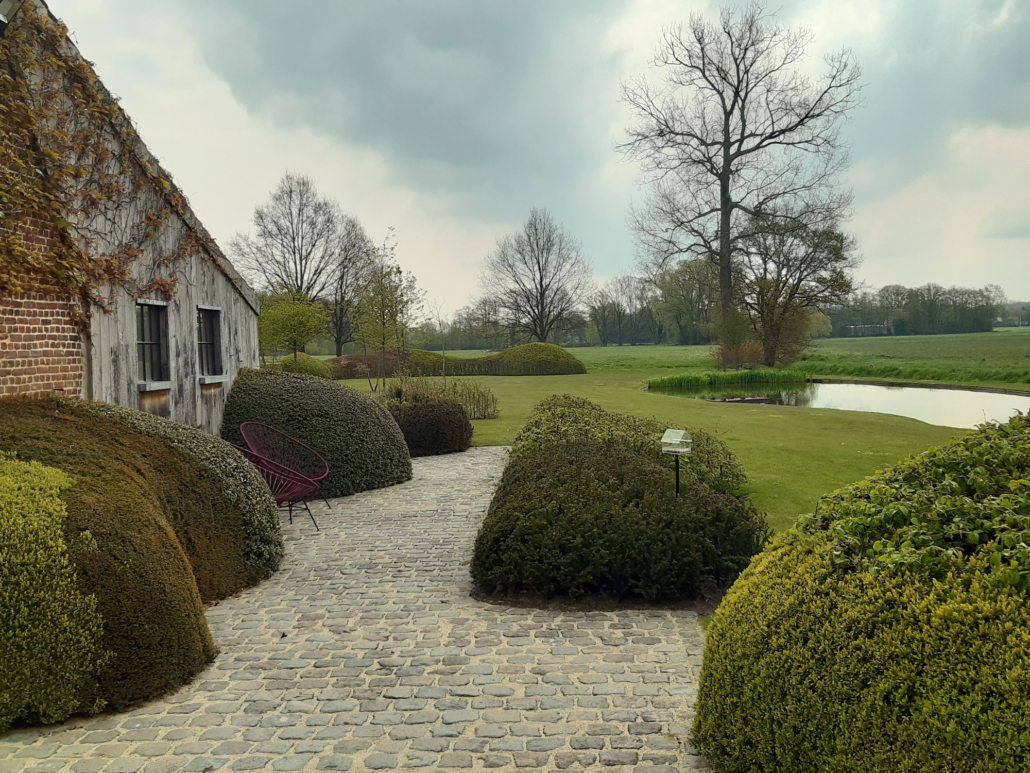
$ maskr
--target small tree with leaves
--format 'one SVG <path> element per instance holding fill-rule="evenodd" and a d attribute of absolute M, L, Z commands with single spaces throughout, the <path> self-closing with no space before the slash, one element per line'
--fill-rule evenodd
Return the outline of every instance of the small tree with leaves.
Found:
<path fill-rule="evenodd" d="M 267 296 L 263 301 L 258 322 L 259 342 L 262 350 L 270 349 L 274 352 L 285 350 L 293 353 L 295 367 L 299 352 L 303 351 L 306 345 L 325 333 L 328 317 L 322 305 L 300 296 L 282 295 L 284 296 Z"/>
<path fill-rule="evenodd" d="M 394 243 L 389 236 L 380 247 L 371 249 L 369 257 L 369 268 L 363 292 L 354 317 L 356 325 L 355 340 L 361 344 L 366 352 L 371 350 L 379 353 L 380 367 L 374 378 L 371 370 L 368 375 L 370 389 L 376 392 L 386 375 L 387 352 L 394 351 L 400 353 L 405 349 L 408 332 L 418 319 L 424 302 L 424 293 L 417 286 L 414 276 L 409 272 L 404 272 L 396 262 Z"/>

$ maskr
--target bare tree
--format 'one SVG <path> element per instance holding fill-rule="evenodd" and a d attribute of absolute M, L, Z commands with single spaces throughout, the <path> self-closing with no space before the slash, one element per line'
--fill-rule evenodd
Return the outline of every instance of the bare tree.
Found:
<path fill-rule="evenodd" d="M 640 164 L 650 189 L 645 203 L 630 215 L 641 250 L 652 258 L 652 275 L 661 275 L 676 255 L 698 255 L 718 264 L 721 307 L 725 315 L 733 311 L 733 260 L 753 218 L 797 218 L 808 227 L 819 228 L 838 221 L 851 204 L 851 193 L 843 188 L 839 177 L 848 164 L 848 150 L 839 133 L 843 122 L 859 100 L 861 71 L 848 48 L 825 58 L 826 74 L 814 83 L 799 69 L 812 33 L 776 25 L 762 2 L 753 2 L 741 10 L 723 10 L 717 24 L 693 14 L 685 30 L 681 25 L 665 31 L 653 65 L 665 69 L 664 83 L 656 86 L 643 77 L 623 83 L 623 98 L 635 118 L 626 140 L 617 147 Z"/>
<path fill-rule="evenodd" d="M 740 298 L 763 349 L 765 364 L 772 367 L 782 360 L 796 358 L 807 345 L 807 334 L 812 315 L 819 307 L 843 302 L 854 291 L 853 274 L 859 263 L 853 239 L 834 228 L 813 229 L 793 226 L 783 220 L 770 218 L 763 223 L 753 223 L 738 268 L 740 276 Z"/>
<path fill-rule="evenodd" d="M 590 299 L 588 305 L 589 317 L 596 329 L 601 346 L 606 346 L 611 342 L 614 323 L 614 312 L 613 303 L 609 291 L 604 285 L 595 290 Z"/>
<path fill-rule="evenodd" d="M 336 357 L 342 356 L 343 346 L 354 339 L 355 327 L 353 322 L 362 296 L 369 281 L 373 265 L 374 243 L 358 220 L 350 216 L 344 216 L 341 223 L 339 243 L 332 272 L 331 294 L 327 299 L 330 313 L 329 332 L 335 343 Z"/>
<path fill-rule="evenodd" d="M 524 331 L 537 341 L 547 342 L 562 322 L 588 298 L 590 291 L 591 265 L 582 253 L 579 244 L 557 224 L 546 210 L 534 208 L 520 231 L 502 238 L 487 259 L 481 285 L 487 294 L 495 299 L 507 318 L 511 329 Z"/>
<path fill-rule="evenodd" d="M 275 293 L 285 293 L 312 300 L 324 298 L 333 286 L 344 236 L 344 216 L 337 202 L 320 196 L 309 177 L 288 173 L 282 178 L 266 204 L 256 207 L 253 216 L 254 235 L 237 233 L 231 241 L 229 249 L 232 256 L 244 270 L 260 279 L 268 290 Z"/>

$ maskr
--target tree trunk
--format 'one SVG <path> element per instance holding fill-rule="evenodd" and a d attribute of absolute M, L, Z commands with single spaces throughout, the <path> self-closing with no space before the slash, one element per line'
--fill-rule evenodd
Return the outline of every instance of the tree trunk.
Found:
<path fill-rule="evenodd" d="M 720 217 L 719 240 L 719 277 L 720 299 L 724 320 L 729 319 L 733 309 L 731 238 L 730 234 L 732 210 L 732 202 L 730 196 L 729 162 L 726 158 L 724 169 L 726 170 L 720 180 Z"/>

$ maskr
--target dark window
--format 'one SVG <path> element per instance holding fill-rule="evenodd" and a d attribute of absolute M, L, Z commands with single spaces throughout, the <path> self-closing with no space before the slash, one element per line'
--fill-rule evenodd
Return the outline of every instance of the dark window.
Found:
<path fill-rule="evenodd" d="M 170 381 L 170 376 L 167 333 L 167 309 L 164 305 L 136 304 L 137 333 L 138 375 L 140 381 Z"/>
<path fill-rule="evenodd" d="M 197 320 L 198 324 L 198 339 L 199 375 L 222 375 L 220 331 L 220 311 L 212 309 L 198 308 Z"/>

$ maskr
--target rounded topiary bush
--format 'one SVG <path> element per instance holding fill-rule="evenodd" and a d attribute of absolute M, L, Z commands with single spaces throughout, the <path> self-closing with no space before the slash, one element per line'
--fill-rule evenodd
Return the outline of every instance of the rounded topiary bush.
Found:
<path fill-rule="evenodd" d="M 646 456 L 671 470 L 675 464 L 674 457 L 661 453 L 661 438 L 667 428 L 665 424 L 653 419 L 646 419 L 608 411 L 584 398 L 568 395 L 553 395 L 539 403 L 513 442 L 511 454 L 516 457 L 530 450 L 555 442 L 590 439 L 612 441 Z M 734 492 L 748 481 L 743 467 L 725 444 L 706 430 L 694 427 L 687 429 L 693 440 L 691 455 L 681 457 L 681 467 L 706 485 L 718 491 Z"/>
<path fill-rule="evenodd" d="M 205 666 L 216 653 L 206 622 L 203 602 L 222 598 L 266 577 L 277 568 L 283 552 L 275 507 L 261 478 L 245 459 L 223 442 L 205 433 L 135 411 L 76 400 L 0 400 L 0 446 L 27 461 L 35 461 L 61 471 L 73 483 L 59 494 L 66 509 L 64 537 L 77 588 L 96 599 L 96 610 L 103 624 L 103 649 L 111 653 L 110 661 L 79 694 L 83 711 L 106 703 L 117 710 L 177 689 Z"/>
<path fill-rule="evenodd" d="M 319 494 L 329 497 L 345 496 L 361 491 L 393 485 L 410 479 L 412 475 L 410 456 L 402 433 L 389 413 L 368 397 L 339 383 L 304 375 L 265 370 L 243 369 L 234 383 L 227 398 L 221 430 L 222 437 L 232 443 L 243 444 L 238 428 L 244 421 L 256 421 L 268 424 L 313 448 L 325 458 L 329 467 L 329 475 L 323 480 Z"/>
<path fill-rule="evenodd" d="M 92 686 L 109 657 L 102 644 L 103 623 L 94 597 L 84 595 L 77 586 L 64 537 L 67 512 L 59 494 L 74 483 L 68 476 L 58 470 L 35 463 L 24 463 L 0 452 L 0 630 L 4 631 L 0 639 L 0 733 L 18 719 L 54 723 L 83 708 L 83 691 Z"/>
<path fill-rule="evenodd" d="M 1004 425 L 988 425 L 941 448 L 932 449 L 821 500 L 817 515 L 806 517 L 757 557 L 723 600 L 707 633 L 693 741 L 719 769 L 731 773 L 885 773 L 902 770 L 998 773 L 1030 767 L 1030 677 L 1026 668 L 1030 649 L 1030 419 L 1019 417 Z"/>
<path fill-rule="evenodd" d="M 262 366 L 263 368 L 287 372 L 304 374 L 326 379 L 335 379 L 335 372 L 330 363 L 301 352 L 296 355 L 296 361 L 292 355 L 285 356 L 274 363 L 268 363 Z"/>
<path fill-rule="evenodd" d="M 466 451 L 470 446 L 473 433 L 473 427 L 466 411 L 458 402 L 450 400 L 421 399 L 413 401 L 390 400 L 386 406 L 400 428 L 412 457 L 431 456 Z"/>
<path fill-rule="evenodd" d="M 476 539 L 471 567 L 472 578 L 485 593 L 506 595 L 525 591 L 540 595 L 600 593 L 657 600 L 693 597 L 705 586 L 725 584 L 733 579 L 763 545 L 769 532 L 765 520 L 748 501 L 712 489 L 688 475 L 680 497 L 676 499 L 674 476 L 667 468 L 627 447 L 598 440 L 577 440 L 543 445 L 510 459 Z"/>
<path fill-rule="evenodd" d="M 498 371 L 497 375 L 562 375 L 583 374 L 587 372 L 585 364 L 563 347 L 553 344 L 536 342 L 513 347 L 484 358 L 496 364 Z"/>

